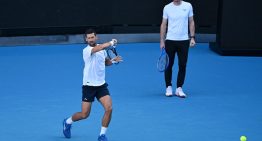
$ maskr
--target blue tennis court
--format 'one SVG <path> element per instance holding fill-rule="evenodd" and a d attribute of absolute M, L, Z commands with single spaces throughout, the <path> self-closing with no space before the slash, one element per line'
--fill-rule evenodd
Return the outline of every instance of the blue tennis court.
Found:
<path fill-rule="evenodd" d="M 165 97 L 165 86 L 163 73 L 159 73 L 156 68 L 156 62 L 160 52 L 158 43 L 131 43 L 118 45 L 118 52 L 125 59 L 123 63 L 107 68 L 106 77 L 113 100 L 113 116 L 107 134 L 109 141 L 217 141 L 239 141 L 240 135 L 246 135 L 249 141 L 262 141 L 262 135 L 262 74 L 262 57 L 220 56 L 210 50 L 208 44 L 200 43 L 194 48 L 190 48 L 186 79 L 184 89 L 188 96 L 185 100 L 177 97 Z M 0 47 L 0 104 L 1 116 L 0 141 L 62 141 L 67 140 L 62 133 L 62 120 L 73 113 L 79 111 L 81 107 L 81 94 L 83 63 L 82 52 L 85 44 L 71 44 L 69 45 L 52 45 Z M 73 124 L 71 141 L 96 141 L 100 130 L 103 111 L 101 104 L 95 101 L 88 119 Z M 177 70 L 176 63 L 174 74 Z M 174 83 L 177 78 L 173 78 Z"/>

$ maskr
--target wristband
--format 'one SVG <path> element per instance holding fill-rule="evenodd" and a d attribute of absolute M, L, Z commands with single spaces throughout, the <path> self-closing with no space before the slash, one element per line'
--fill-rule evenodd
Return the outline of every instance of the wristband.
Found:
<path fill-rule="evenodd" d="M 112 47 L 114 44 L 114 42 L 112 41 L 108 42 L 111 44 Z"/>
<path fill-rule="evenodd" d="M 118 64 L 119 62 L 111 60 L 112 64 Z"/>
<path fill-rule="evenodd" d="M 113 64 L 116 64 L 118 62 L 114 60 L 114 58 L 110 60 Z"/>

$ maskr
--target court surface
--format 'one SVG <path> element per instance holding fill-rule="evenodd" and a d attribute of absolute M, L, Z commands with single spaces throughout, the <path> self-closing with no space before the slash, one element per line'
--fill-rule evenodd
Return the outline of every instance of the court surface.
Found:
<path fill-rule="evenodd" d="M 240 135 L 246 135 L 249 141 L 262 141 L 262 135 L 262 57 L 220 56 L 209 49 L 208 44 L 200 43 L 194 48 L 190 49 L 184 92 L 189 95 L 185 100 L 177 97 L 165 97 L 165 87 L 163 73 L 157 72 L 156 62 L 160 52 L 159 43 L 133 43 L 118 45 L 118 52 L 125 59 L 123 63 L 107 68 L 106 77 L 113 100 L 113 117 L 107 133 L 109 141 L 239 141 Z M 54 45 L 32 46 L 0 47 L 0 129 L 0 141 L 96 141 L 100 130 L 103 111 L 102 107 L 96 100 L 92 106 L 92 110 L 89 118 L 73 124 L 71 140 L 64 138 L 62 132 L 62 120 L 76 112 L 80 111 L 81 105 L 81 91 L 83 64 L 82 53 L 85 44 L 73 44 L 69 45 Z M 173 84 L 176 84 L 177 63 L 174 67 Z"/>

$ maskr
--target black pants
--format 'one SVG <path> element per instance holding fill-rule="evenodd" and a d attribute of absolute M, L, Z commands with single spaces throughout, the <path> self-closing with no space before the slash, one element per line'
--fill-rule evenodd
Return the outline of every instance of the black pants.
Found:
<path fill-rule="evenodd" d="M 177 78 L 177 87 L 182 87 L 182 86 L 184 83 L 185 78 L 186 74 L 186 68 L 188 56 L 189 46 L 189 40 L 179 41 L 166 40 L 165 43 L 165 49 L 169 57 L 169 65 L 166 70 L 165 73 L 165 77 L 166 87 L 171 86 L 172 86 L 172 70 L 175 59 L 175 55 L 177 54 L 178 58 L 178 66 L 179 68 Z"/>

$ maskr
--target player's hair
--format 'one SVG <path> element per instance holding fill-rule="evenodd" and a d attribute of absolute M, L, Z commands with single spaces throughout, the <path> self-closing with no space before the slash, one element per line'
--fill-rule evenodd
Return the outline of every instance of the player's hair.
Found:
<path fill-rule="evenodd" d="M 87 29 L 85 32 L 85 36 L 86 38 L 87 34 L 92 34 L 93 32 L 96 37 L 96 31 L 94 29 L 90 28 L 91 29 Z"/>

